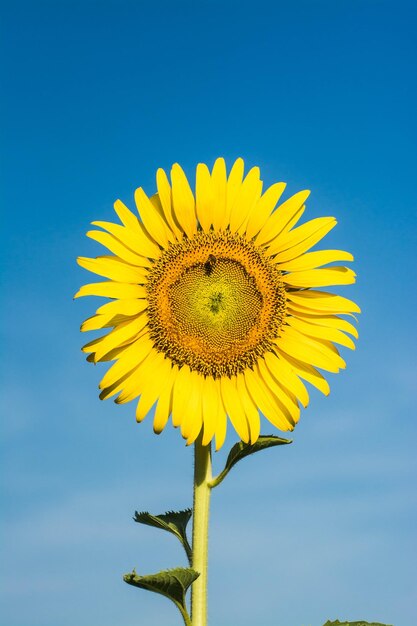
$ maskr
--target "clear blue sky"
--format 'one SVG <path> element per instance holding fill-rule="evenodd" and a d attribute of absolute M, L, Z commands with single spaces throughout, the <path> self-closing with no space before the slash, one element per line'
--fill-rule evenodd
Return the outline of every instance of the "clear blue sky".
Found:
<path fill-rule="evenodd" d="M 343 291 L 362 305 L 358 351 L 346 354 L 348 369 L 333 380 L 329 399 L 315 393 L 294 434 L 294 444 L 245 460 L 213 494 L 210 558 L 210 626 L 321 626 L 327 619 L 374 620 L 398 626 L 417 624 L 416 520 L 415 309 L 416 149 L 415 2 L 352 0 L 153 2 L 149 1 L 1 2 L 1 53 L 2 199 L 5 227 L 2 242 L 2 429 L 2 626 L 181 626 L 180 618 L 167 600 L 125 585 L 120 576 L 135 566 L 140 574 L 185 564 L 174 538 L 132 523 L 134 509 L 158 512 L 191 504 L 192 452 L 171 427 L 158 438 L 152 434 L 151 419 L 137 427 L 132 407 L 99 402 L 96 387 L 104 370 L 83 361 L 79 323 L 93 311 L 94 300 L 72 302 L 72 296 L 88 275 L 74 264 L 76 255 L 94 256 L 100 250 L 83 236 L 92 220 L 113 218 L 112 202 L 119 197 L 132 206 L 134 189 L 141 185 L 152 194 L 156 167 L 180 162 L 191 177 L 198 161 L 210 163 L 221 154 L 230 163 L 238 156 L 261 167 L 265 184 L 287 180 L 289 193 L 312 188 L 307 216 L 336 215 L 340 223 L 327 239 L 330 248 L 345 248 L 355 253 L 358 284 Z M 226 449 L 214 459 L 220 470 Z"/>

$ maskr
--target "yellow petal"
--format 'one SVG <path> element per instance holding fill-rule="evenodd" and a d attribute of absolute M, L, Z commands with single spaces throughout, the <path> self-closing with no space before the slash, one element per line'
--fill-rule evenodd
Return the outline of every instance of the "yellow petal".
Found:
<path fill-rule="evenodd" d="M 323 339 L 337 343 L 354 350 L 355 346 L 354 342 L 342 332 L 336 329 L 309 323 L 296 317 L 288 316 L 286 321 L 291 326 L 297 330 L 312 337 Z"/>
<path fill-rule="evenodd" d="M 326 250 L 322 251 L 317 251 L 303 254 L 293 260 L 277 264 L 277 268 L 281 270 L 290 272 L 295 271 L 301 271 L 310 270 L 337 261 L 354 261 L 353 256 L 347 252 L 339 250 Z"/>
<path fill-rule="evenodd" d="M 147 301 L 144 299 L 141 300 L 137 299 L 131 299 L 129 300 L 117 300 L 109 302 L 103 305 L 97 309 L 97 313 L 103 315 L 107 315 L 111 316 L 122 315 L 129 317 L 130 316 L 136 315 L 143 311 L 147 308 Z"/>
<path fill-rule="evenodd" d="M 167 223 L 178 240 L 182 240 L 183 233 L 175 217 L 172 204 L 172 193 L 168 178 L 164 170 L 159 168 L 156 175 L 158 194 L 161 204 L 164 216 Z"/>
<path fill-rule="evenodd" d="M 118 404 L 122 404 L 130 401 L 136 398 L 143 393 L 145 384 L 144 385 L 144 380 L 148 379 L 148 374 L 151 370 L 155 371 L 155 366 L 160 358 L 161 354 L 153 350 L 148 355 L 144 360 L 122 383 L 123 389 L 115 401 Z"/>
<path fill-rule="evenodd" d="M 169 225 L 166 219 L 165 220 L 165 215 L 163 209 L 158 193 L 156 193 L 149 197 L 149 199 L 156 212 L 162 220 L 163 223 L 166 229 L 168 238 L 170 242 L 176 241 L 176 236 Z M 181 231 L 180 240 L 183 234 Z"/>
<path fill-rule="evenodd" d="M 247 239 L 251 239 L 263 228 L 286 187 L 286 183 L 280 182 L 281 183 L 276 183 L 269 187 L 257 202 L 250 214 L 246 230 L 246 235 Z"/>
<path fill-rule="evenodd" d="M 217 392 L 219 400 L 219 405 L 216 424 L 215 433 L 215 447 L 216 451 L 220 450 L 224 443 L 226 437 L 227 429 L 227 416 L 223 401 L 221 397 L 220 379 L 216 379 L 215 382 L 217 388 Z"/>
<path fill-rule="evenodd" d="M 139 333 L 125 342 L 121 343 L 118 347 L 108 353 L 100 359 L 95 360 L 95 350 L 100 344 L 104 337 L 99 337 L 91 341 L 86 344 L 81 348 L 82 352 L 86 353 L 90 353 L 87 359 L 88 362 L 97 363 L 95 362 L 112 361 L 118 359 L 120 355 L 128 345 L 132 343 L 146 332 L 145 328 L 144 330 Z"/>
<path fill-rule="evenodd" d="M 299 304 L 305 307 L 320 311 L 324 311 L 327 313 L 360 313 L 361 311 L 357 304 L 346 298 L 325 292 L 313 290 L 302 290 L 304 291 L 287 292 L 287 298 L 294 303 Z"/>
<path fill-rule="evenodd" d="M 146 278 L 146 270 L 141 268 L 130 265 L 122 261 L 115 257 L 100 257 L 94 258 L 78 257 L 77 262 L 80 266 L 94 273 L 118 282 L 133 283 L 143 283 Z"/>
<path fill-rule="evenodd" d="M 337 313 L 341 315 L 350 317 L 354 319 L 357 324 L 358 321 L 357 316 L 352 313 L 344 311 L 342 312 L 316 308 L 318 309 L 313 308 L 313 299 L 307 306 L 303 306 L 297 303 L 295 303 L 291 300 L 287 300 L 287 314 L 302 318 L 311 318 L 311 322 L 313 323 L 313 318 L 319 319 L 324 316 L 336 316 L 333 314 Z M 357 336 L 357 333 L 353 336 Z M 342 319 L 338 317 L 337 319 Z M 287 294 L 291 292 L 287 292 Z"/>
<path fill-rule="evenodd" d="M 325 217 L 323 218 L 317 218 L 308 222 L 277 237 L 269 244 L 268 254 L 272 255 L 277 254 L 273 262 L 280 263 L 294 259 L 309 249 L 319 241 L 331 230 L 336 226 L 337 222 L 333 217 Z"/>
<path fill-rule="evenodd" d="M 195 441 L 201 430 L 203 417 L 202 414 L 202 393 L 203 377 L 199 375 L 196 371 L 192 371 L 190 377 L 189 399 L 185 411 L 184 418 L 181 423 L 181 434 L 187 441 L 187 445 L 189 445 Z"/>
<path fill-rule="evenodd" d="M 96 360 L 99 359 L 111 350 L 118 346 L 122 342 L 132 337 L 142 329 L 148 322 L 147 314 L 143 313 L 132 320 L 119 325 L 118 327 L 108 333 L 103 339 L 96 351 Z"/>
<path fill-rule="evenodd" d="M 132 230 L 135 231 L 140 228 L 138 217 L 131 212 L 129 208 L 119 199 L 114 202 L 114 209 L 120 220 L 128 230 Z"/>
<path fill-rule="evenodd" d="M 81 324 L 80 328 L 81 332 L 84 332 L 92 330 L 97 330 L 105 328 L 108 323 L 109 323 L 113 316 L 103 315 L 93 315 L 92 317 L 88 318 Z"/>
<path fill-rule="evenodd" d="M 250 369 L 246 369 L 244 373 L 246 385 L 251 396 L 254 402 L 260 409 L 266 418 L 275 426 L 281 430 L 285 431 L 293 429 L 293 427 L 287 420 L 274 400 L 270 392 L 263 381 L 258 374 Z"/>
<path fill-rule="evenodd" d="M 152 203 L 142 188 L 138 188 L 135 192 L 135 201 L 143 223 L 146 229 L 154 240 L 164 249 L 168 246 L 169 241 L 174 241 L 175 237 L 161 216 L 155 209 Z"/>
<path fill-rule="evenodd" d="M 96 361 L 94 352 L 90 354 L 85 358 L 89 362 L 95 364 L 99 362 L 107 362 L 116 360 L 124 349 L 124 345 L 116 348 L 105 355 L 100 359 Z M 130 344 L 133 340 L 129 340 Z M 125 345 L 129 345 L 127 342 Z"/>
<path fill-rule="evenodd" d="M 236 231 L 238 235 L 244 237 L 248 240 L 247 234 L 246 231 L 249 218 L 249 214 Z M 258 197 L 261 193 L 262 191 L 263 182 L 259 180 L 259 190 Z M 253 206 L 252 209 L 250 210 L 253 210 Z"/>
<path fill-rule="evenodd" d="M 236 376 L 231 377 L 223 376 L 220 380 L 221 394 L 227 413 L 232 424 L 242 441 L 248 443 L 250 439 L 250 433 L 248 424 L 245 413 L 240 400 L 236 385 Z"/>
<path fill-rule="evenodd" d="M 203 421 L 203 435 L 202 444 L 207 446 L 214 437 L 220 406 L 220 400 L 217 386 L 214 380 L 211 376 L 207 376 L 204 380 L 203 385 L 202 399 Z"/>
<path fill-rule="evenodd" d="M 289 424 L 293 426 L 298 422 L 300 415 L 300 410 L 295 396 L 281 386 L 272 375 L 266 365 L 264 360 L 260 359 L 256 366 L 256 371 L 263 382 L 269 391 L 274 397 L 274 402 L 279 407 L 280 411 Z"/>
<path fill-rule="evenodd" d="M 148 259 L 136 253 L 125 245 L 111 234 L 100 231 L 93 230 L 87 232 L 86 236 L 106 247 L 118 257 L 131 265 L 143 267 L 149 267 L 150 263 Z M 100 225 L 100 222 L 94 223 Z"/>
<path fill-rule="evenodd" d="M 206 232 L 208 232 L 212 223 L 213 215 L 213 210 L 214 200 L 210 173 L 207 165 L 201 163 L 197 165 L 196 176 L 196 211 L 199 222 L 202 228 Z"/>
<path fill-rule="evenodd" d="M 307 407 L 309 403 L 309 396 L 306 388 L 288 364 L 288 363 L 271 352 L 265 352 L 264 358 L 269 371 L 278 382 L 294 394 L 300 401 L 304 407 Z"/>
<path fill-rule="evenodd" d="M 96 330 L 118 326 L 130 320 L 132 316 L 126 316 L 119 314 L 107 314 L 100 314 L 94 315 L 84 321 L 81 326 L 81 332 Z"/>
<path fill-rule="evenodd" d="M 133 264 L 149 266 L 150 264 L 148 258 L 155 259 L 160 257 L 160 250 L 157 244 L 151 239 L 138 219 L 138 225 L 135 229 L 129 228 L 109 222 L 103 221 L 94 221 L 91 225 L 101 228 L 111 235 L 117 240 L 116 243 L 122 243 L 124 247 L 138 255 L 141 262 L 137 262 Z M 103 244 L 120 257 L 108 244 L 115 245 L 111 238 L 106 238 Z M 90 231 L 90 237 L 102 243 L 97 237 L 96 233 L 101 231 Z"/>
<path fill-rule="evenodd" d="M 197 224 L 194 197 L 185 174 L 180 165 L 176 163 L 171 170 L 172 192 L 172 196 L 175 218 L 190 239 L 197 231 Z"/>
<path fill-rule="evenodd" d="M 146 358 L 153 348 L 153 342 L 150 340 L 148 335 L 144 335 L 125 348 L 118 359 L 109 369 L 105 374 L 102 379 L 99 386 L 100 389 L 104 389 L 112 385 L 126 374 L 135 368 Z"/>
<path fill-rule="evenodd" d="M 87 319 L 81 326 L 81 331 L 105 329 L 110 328 L 117 327 L 130 320 L 135 316 L 126 316 L 118 314 L 116 315 L 105 315 L 95 315 Z"/>
<path fill-rule="evenodd" d="M 215 162 L 213 168 L 211 178 L 213 198 L 212 213 L 213 225 L 215 230 L 225 229 L 224 222 L 225 224 L 226 208 L 226 185 L 227 181 L 226 176 L 226 166 L 223 158 L 218 158 Z"/>
<path fill-rule="evenodd" d="M 244 170 L 244 162 L 242 158 L 238 158 L 233 165 L 228 177 L 226 187 L 226 203 L 225 218 L 223 224 L 223 228 L 226 228 L 229 223 L 231 212 L 242 185 Z"/>
<path fill-rule="evenodd" d="M 290 231 L 301 218 L 305 211 L 306 206 L 304 204 L 293 216 L 288 222 L 281 232 L 280 236 L 281 236 Z"/>
<path fill-rule="evenodd" d="M 332 372 L 337 373 L 340 369 L 345 367 L 345 363 L 338 354 L 333 353 L 318 342 L 298 332 L 294 329 L 287 326 L 281 330 L 281 335 L 276 341 L 276 345 L 287 354 L 301 361 L 326 370 Z"/>
<path fill-rule="evenodd" d="M 287 224 L 301 208 L 304 204 L 310 193 L 309 189 L 297 193 L 284 202 L 284 203 L 277 208 L 261 229 L 255 240 L 257 245 L 264 245 L 276 239 Z"/>
<path fill-rule="evenodd" d="M 189 366 L 184 364 L 179 370 L 175 384 L 173 393 L 173 397 L 172 420 L 174 427 L 180 426 L 185 416 L 185 412 L 189 399 L 189 391 L 191 380 L 191 372 Z"/>
<path fill-rule="evenodd" d="M 238 192 L 234 203 L 231 208 L 230 219 L 230 229 L 232 232 L 236 232 L 249 215 L 254 206 L 258 201 L 260 197 L 262 189 L 262 184 L 260 180 L 260 171 L 258 167 L 254 167 L 249 172 L 245 178 Z"/>
<path fill-rule="evenodd" d="M 178 374 L 178 366 L 173 364 L 169 375 L 163 385 L 156 407 L 153 425 L 153 429 L 156 434 L 160 434 L 165 427 L 166 424 L 172 411 L 173 393 L 173 387 L 175 384 L 176 378 Z"/>
<path fill-rule="evenodd" d="M 108 281 L 95 283 L 83 285 L 74 296 L 74 298 L 86 296 L 96 296 L 121 299 L 145 298 L 147 294 L 145 288 L 141 285 Z"/>
<path fill-rule="evenodd" d="M 298 360 L 281 351 L 279 351 L 280 358 L 288 363 L 293 369 L 296 374 L 314 386 L 326 396 L 330 394 L 330 388 L 328 383 L 320 372 L 317 371 L 313 366 Z"/>
<path fill-rule="evenodd" d="M 125 394 L 123 398 L 122 394 L 116 401 L 120 403 L 126 402 L 138 396 L 141 392 L 138 380 L 138 378 L 141 374 L 140 365 L 153 355 L 149 352 L 143 361 L 128 371 L 111 385 L 104 387 L 99 396 L 101 400 L 105 400 L 121 392 Z M 137 392 L 136 395 L 130 398 L 128 395 L 134 391 Z"/>
<path fill-rule="evenodd" d="M 106 400 L 119 393 L 122 391 L 126 384 L 130 384 L 130 380 L 136 374 L 136 368 L 127 373 L 122 377 L 110 386 L 103 389 L 99 395 L 100 400 Z"/>
<path fill-rule="evenodd" d="M 142 377 L 143 391 L 138 402 L 136 410 L 136 418 L 137 422 L 141 422 L 146 416 L 159 397 L 166 384 L 170 374 L 171 366 L 170 360 L 166 359 L 162 353 L 158 353 L 158 359 L 154 362 L 154 367 L 144 372 Z"/>
<path fill-rule="evenodd" d="M 250 443 L 253 444 L 258 440 L 260 433 L 260 418 L 258 409 L 251 397 L 246 385 L 244 374 L 242 373 L 237 376 L 237 390 L 248 422 L 250 434 Z"/>
<path fill-rule="evenodd" d="M 86 344 L 81 348 L 82 352 L 89 353 L 94 353 L 94 351 L 97 345 L 102 341 L 102 337 L 98 337 L 98 338 L 92 340 Z"/>
<path fill-rule="evenodd" d="M 296 308 L 289 306 L 287 310 L 288 314 L 294 316 L 311 324 L 315 324 L 326 327 L 333 328 L 346 332 L 350 334 L 358 340 L 358 331 L 351 323 L 343 319 L 333 315 L 320 315 L 320 313 L 310 314 L 304 309 Z"/>
<path fill-rule="evenodd" d="M 304 288 L 340 285 L 354 284 L 356 275 L 351 269 L 344 267 L 331 267 L 326 269 L 317 269 L 302 271 L 296 271 L 282 276 L 282 281 L 287 284 L 294 287 L 306 287 Z"/>

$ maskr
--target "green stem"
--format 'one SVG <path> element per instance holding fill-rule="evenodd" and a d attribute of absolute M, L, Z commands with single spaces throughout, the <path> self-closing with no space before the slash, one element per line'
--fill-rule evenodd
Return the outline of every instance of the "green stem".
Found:
<path fill-rule="evenodd" d="M 184 621 L 184 626 L 193 626 L 187 611 L 179 604 L 177 604 L 177 606 L 179 609 Z"/>
<path fill-rule="evenodd" d="M 192 563 L 193 569 L 201 574 L 192 585 L 191 612 L 192 626 L 207 626 L 207 615 L 208 539 L 209 512 L 211 489 L 209 484 L 212 479 L 211 458 L 211 444 L 202 446 L 202 434 L 195 443 L 194 488 L 193 522 Z"/>
<path fill-rule="evenodd" d="M 227 469 L 225 469 L 219 474 L 211 480 L 209 486 L 211 489 L 218 486 L 224 479 L 227 475 L 229 471 L 228 467 Z"/>

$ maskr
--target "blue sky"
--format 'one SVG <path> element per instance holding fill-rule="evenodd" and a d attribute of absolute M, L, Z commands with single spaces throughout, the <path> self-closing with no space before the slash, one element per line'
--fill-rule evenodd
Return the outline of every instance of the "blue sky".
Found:
<path fill-rule="evenodd" d="M 98 247 L 84 236 L 91 220 L 113 220 L 112 202 L 119 197 L 132 207 L 134 188 L 141 186 L 153 193 L 155 168 L 179 161 L 191 177 L 198 161 L 210 163 L 221 154 L 229 164 L 238 156 L 261 167 L 265 185 L 284 179 L 289 193 L 311 188 L 307 217 L 335 215 L 340 223 L 327 239 L 328 247 L 353 251 L 359 283 L 342 292 L 362 305 L 358 351 L 346 354 L 348 369 L 331 381 L 332 393 L 327 399 L 315 393 L 294 434 L 294 444 L 245 460 L 213 494 L 210 546 L 210 625 L 320 626 L 328 619 L 373 620 L 400 626 L 417 624 L 416 562 L 415 267 L 416 164 L 415 4 L 398 1 L 194 2 L 61 1 L 57 2 L 1 2 L 1 51 L 2 199 L 5 226 L 2 247 L 2 401 L 2 626 L 180 626 L 180 617 L 165 599 L 126 586 L 120 576 L 135 566 L 140 574 L 185 564 L 174 538 L 132 523 L 134 509 L 157 512 L 191 505 L 192 450 L 186 449 L 178 432 L 169 427 L 158 439 L 152 432 L 150 419 L 136 426 L 132 407 L 99 402 L 96 387 L 104 370 L 83 361 L 79 323 L 93 312 L 94 301 L 72 301 L 72 296 L 88 275 L 74 264 L 76 255 L 98 255 Z M 226 448 L 214 458 L 218 470 L 234 438 L 230 430 Z"/>

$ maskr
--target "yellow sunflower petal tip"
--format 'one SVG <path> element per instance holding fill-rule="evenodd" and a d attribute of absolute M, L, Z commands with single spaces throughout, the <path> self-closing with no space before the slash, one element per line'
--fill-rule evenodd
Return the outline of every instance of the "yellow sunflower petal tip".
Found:
<path fill-rule="evenodd" d="M 113 361 L 99 386 L 101 400 L 116 395 L 116 405 L 141 397 L 138 421 L 142 421 L 152 400 L 157 403 L 155 434 L 161 433 L 175 409 L 174 427 L 180 427 L 187 445 L 192 445 L 202 427 L 206 446 L 215 438 L 216 451 L 223 446 L 229 419 L 242 440 L 256 442 L 260 428 L 259 412 L 276 427 L 292 432 L 301 412 L 298 405 L 307 406 L 309 401 L 303 379 L 328 395 L 329 385 L 319 370 L 335 373 L 346 366 L 332 343 L 354 348 L 353 340 L 344 333 L 355 336 L 357 330 L 341 316 L 361 312 L 353 301 L 316 288 L 354 282 L 356 275 L 351 269 L 327 265 L 335 261 L 354 261 L 352 254 L 335 250 L 309 252 L 338 222 L 334 217 L 316 219 L 297 227 L 309 189 L 276 206 L 286 183 L 274 184 L 262 194 L 259 168 L 254 168 L 244 177 L 244 160 L 237 157 L 228 176 L 224 157 L 217 158 L 211 173 L 204 163 L 197 166 L 197 194 L 193 193 L 181 166 L 176 162 L 171 168 L 172 190 L 164 170 L 157 169 L 158 194 L 148 197 L 141 186 L 134 193 L 139 215 L 132 213 L 118 198 L 113 205 L 123 225 L 97 221 L 92 223 L 108 232 L 88 231 L 87 236 L 110 248 L 110 254 L 98 260 L 78 256 L 76 263 L 106 280 L 79 288 L 73 299 L 86 295 L 104 296 L 111 300 L 82 324 L 81 331 L 104 329 L 105 333 L 82 348 L 90 362 Z"/>

